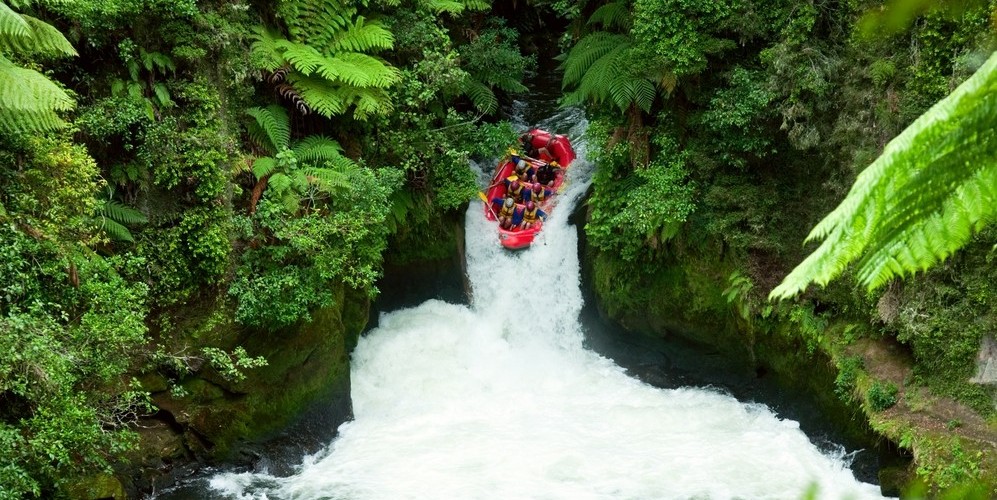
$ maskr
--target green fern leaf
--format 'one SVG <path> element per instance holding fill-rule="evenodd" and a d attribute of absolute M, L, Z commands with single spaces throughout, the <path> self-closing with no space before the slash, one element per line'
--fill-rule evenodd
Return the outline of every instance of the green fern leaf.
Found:
<path fill-rule="evenodd" d="M 423 3 L 424 8 L 436 13 L 447 13 L 455 15 L 461 13 L 466 8 L 463 2 L 456 0 L 424 0 Z"/>
<path fill-rule="evenodd" d="M 858 262 L 857 278 L 871 290 L 897 277 L 903 277 L 936 264 L 966 244 L 975 232 L 997 217 L 997 134 L 992 125 L 992 118 L 997 112 L 997 57 L 996 53 L 969 79 L 919 118 L 886 146 L 881 156 L 859 175 L 845 200 L 811 231 L 808 240 L 823 239 L 822 244 L 787 276 L 770 294 L 770 299 L 787 298 L 802 292 L 810 283 L 825 285 L 852 263 Z"/>
<path fill-rule="evenodd" d="M 20 36 L 0 37 L 0 49 L 7 51 L 15 51 L 27 54 L 41 54 L 53 56 L 74 56 L 78 54 L 62 33 L 49 24 L 30 16 L 22 15 L 23 20 L 29 25 L 29 34 Z"/>
<path fill-rule="evenodd" d="M 122 204 L 113 200 L 106 200 L 99 213 L 104 217 L 121 224 L 144 224 L 149 221 L 141 212 L 131 207 Z"/>
<path fill-rule="evenodd" d="M 0 132 L 9 133 L 22 133 L 22 134 L 43 132 L 55 130 L 65 127 L 67 124 L 52 110 L 46 110 L 26 111 L 0 108 Z"/>
<path fill-rule="evenodd" d="M 587 22 L 587 25 L 592 25 L 601 24 L 605 30 L 619 29 L 621 31 L 628 31 L 632 22 L 631 15 L 626 1 L 615 1 L 601 6 L 592 13 Z"/>
<path fill-rule="evenodd" d="M 380 24 L 375 22 L 366 22 L 363 17 L 359 17 L 354 23 L 345 30 L 337 33 L 324 50 L 329 53 L 344 52 L 369 52 L 375 50 L 391 49 L 394 44 L 394 35 Z"/>
<path fill-rule="evenodd" d="M 290 73 L 287 80 L 310 109 L 327 118 L 344 113 L 351 103 L 345 100 L 345 96 L 329 81 L 319 76 L 308 76 L 298 73 Z"/>
<path fill-rule="evenodd" d="M 252 171 L 257 180 L 262 179 L 273 174 L 277 167 L 277 163 L 275 159 L 271 157 L 260 157 L 253 162 Z M 271 178 L 270 184 L 272 187 L 273 181 Z"/>
<path fill-rule="evenodd" d="M 314 135 L 307 137 L 296 143 L 292 149 L 299 161 L 306 162 L 321 162 L 327 160 L 332 160 L 341 156 L 342 148 L 337 141 L 321 136 Z"/>
<path fill-rule="evenodd" d="M 498 108 L 498 101 L 493 91 L 486 85 L 468 76 L 463 80 L 462 87 L 462 91 L 471 101 L 476 108 L 483 113 L 488 114 L 494 113 Z"/>
<path fill-rule="evenodd" d="M 630 41 L 627 36 L 602 32 L 596 32 L 585 36 L 571 49 L 561 66 L 564 72 L 563 80 L 566 86 L 578 84 L 595 63 L 608 54 L 619 51 L 622 47 L 630 47 Z"/>
<path fill-rule="evenodd" d="M 101 227 L 109 237 L 113 240 L 119 241 L 134 242 L 133 236 L 129 229 L 123 225 L 107 217 L 101 217 Z"/>
<path fill-rule="evenodd" d="M 259 68 L 269 72 L 272 72 L 286 65 L 287 61 L 283 56 L 284 49 L 278 48 L 278 41 L 284 40 L 279 35 L 261 26 L 257 26 L 250 37 L 253 41 L 250 46 L 250 55 L 255 65 Z"/>
<path fill-rule="evenodd" d="M 31 28 L 26 20 L 19 14 L 15 12 L 3 2 L 0 2 L 0 41 L 12 38 L 20 38 L 30 36 Z"/>
<path fill-rule="evenodd" d="M 255 119 L 248 127 L 250 138 L 262 149 L 270 154 L 274 154 L 290 145 L 290 120 L 286 110 L 278 105 L 270 105 L 265 108 L 255 107 L 246 110 L 246 114 Z"/>

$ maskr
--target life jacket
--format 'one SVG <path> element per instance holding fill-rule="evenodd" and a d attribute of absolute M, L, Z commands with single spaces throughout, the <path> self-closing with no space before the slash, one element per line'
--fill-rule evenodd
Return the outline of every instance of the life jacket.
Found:
<path fill-rule="evenodd" d="M 545 200 L 546 193 L 546 189 L 540 189 L 542 190 L 538 193 L 534 191 L 531 191 L 531 200 L 538 204 Z"/>
<path fill-rule="evenodd" d="M 507 207 L 503 204 L 502 208 L 499 214 L 502 217 L 509 217 L 513 216 L 515 209 L 515 205 L 511 206 L 512 207 Z"/>
<path fill-rule="evenodd" d="M 538 218 L 537 215 L 538 208 L 535 207 L 532 211 L 528 210 L 524 210 L 523 215 L 523 222 L 532 223 L 536 222 Z"/>
<path fill-rule="evenodd" d="M 514 197 L 516 199 L 521 199 L 522 194 L 523 186 L 521 183 L 516 190 L 512 190 L 511 188 L 511 184 L 510 183 L 510 187 L 507 192 L 507 195 L 510 196 Z"/>

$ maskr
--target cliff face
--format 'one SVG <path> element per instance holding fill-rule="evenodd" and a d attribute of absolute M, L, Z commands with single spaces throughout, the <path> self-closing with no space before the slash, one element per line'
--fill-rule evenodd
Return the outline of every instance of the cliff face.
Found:
<path fill-rule="evenodd" d="M 979 491 L 997 491 L 997 432 L 992 424 L 994 387 L 987 377 L 989 336 L 963 338 L 967 332 L 977 332 L 995 313 L 980 284 L 990 272 L 976 261 L 990 249 L 979 244 L 937 271 L 891 287 L 876 298 L 832 288 L 793 304 L 767 302 L 767 283 L 780 279 L 779 265 L 763 265 L 762 255 L 740 255 L 708 242 L 692 244 L 679 238 L 668 252 L 661 253 L 639 273 L 629 273 L 617 256 L 585 246 L 587 275 L 605 315 L 631 331 L 658 338 L 676 335 L 721 351 L 757 373 L 775 377 L 781 384 L 812 392 L 831 418 L 851 428 L 856 439 L 874 440 L 885 437 L 914 458 L 907 468 L 886 467 L 879 474 L 885 491 L 894 491 L 916 479 L 944 489 L 972 483 Z M 946 346 L 931 344 L 907 334 L 912 329 L 935 329 L 937 337 L 952 339 Z M 960 372 L 962 366 L 977 366 L 976 371 Z M 946 295 L 951 301 L 937 300 L 938 293 Z M 963 344 L 980 347 L 967 350 Z"/>
<path fill-rule="evenodd" d="M 183 390 L 171 390 L 165 377 L 158 373 L 140 375 L 144 389 L 150 392 L 155 411 L 138 422 L 139 443 L 118 475 L 128 492 L 149 491 L 171 483 L 193 463 L 237 462 L 247 459 L 239 453 L 249 445 L 266 440 L 293 421 L 314 401 L 320 400 L 334 408 L 324 410 L 328 417 L 323 424 L 333 429 L 351 417 L 349 354 L 368 321 L 370 301 L 366 295 L 339 285 L 333 305 L 314 312 L 311 320 L 276 332 L 265 332 L 235 327 L 230 324 L 212 329 L 209 336 L 218 339 L 222 347 L 230 349 L 241 344 L 250 356 L 263 356 L 267 361 L 266 366 L 244 369 L 245 379 L 232 380 L 207 364 L 199 366 L 191 373 L 171 383 Z"/>

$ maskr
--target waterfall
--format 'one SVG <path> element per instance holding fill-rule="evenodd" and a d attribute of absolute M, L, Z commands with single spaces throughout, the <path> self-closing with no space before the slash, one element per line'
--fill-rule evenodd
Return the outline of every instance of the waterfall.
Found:
<path fill-rule="evenodd" d="M 592 168 L 586 160 L 583 116 L 557 117 L 572 127 L 555 131 L 569 134 L 579 154 L 547 223 L 531 249 L 513 253 L 500 248 L 493 224 L 484 220 L 481 203 L 471 202 L 466 219 L 467 274 L 474 291 L 470 307 L 433 300 L 414 307 L 381 314 L 378 327 L 364 335 L 352 356 L 351 371 L 355 419 L 340 426 L 337 438 L 323 450 L 305 458 L 292 477 L 276 477 L 263 473 L 220 473 L 209 480 L 215 494 L 229 498 L 332 499 L 559 499 L 753 498 L 796 499 L 815 487 L 818 498 L 881 498 L 878 487 L 855 480 L 844 449 L 829 455 L 815 447 L 794 421 L 781 419 L 764 405 L 743 403 L 718 391 L 700 388 L 658 389 L 634 379 L 609 360 L 585 348 L 579 314 L 582 308 L 576 230 L 566 219 L 587 188 Z M 487 182 L 493 163 L 482 167 L 482 182 Z"/>

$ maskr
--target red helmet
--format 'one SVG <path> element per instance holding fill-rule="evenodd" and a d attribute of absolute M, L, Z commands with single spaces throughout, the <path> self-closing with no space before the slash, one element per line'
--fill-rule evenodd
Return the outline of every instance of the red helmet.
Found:
<path fill-rule="evenodd" d="M 531 211 L 535 209 L 535 204 L 533 201 L 529 201 L 528 203 L 527 201 L 526 208 L 527 210 Z"/>
<path fill-rule="evenodd" d="M 510 185 L 510 190 L 515 190 L 519 188 L 520 184 L 518 180 L 516 181 L 512 181 Z"/>
<path fill-rule="evenodd" d="M 542 192 L 543 188 L 541 184 L 539 183 L 534 183 L 533 186 L 532 191 L 538 194 Z"/>

